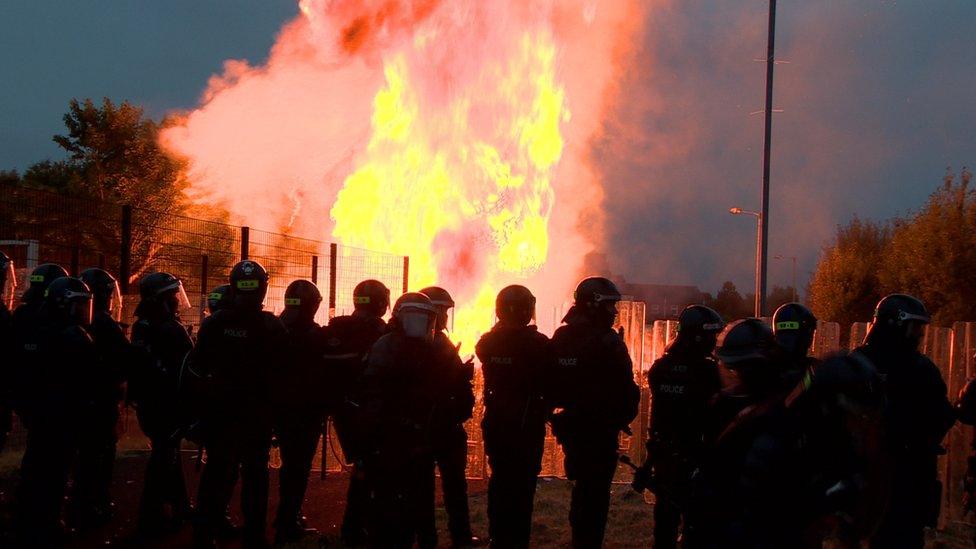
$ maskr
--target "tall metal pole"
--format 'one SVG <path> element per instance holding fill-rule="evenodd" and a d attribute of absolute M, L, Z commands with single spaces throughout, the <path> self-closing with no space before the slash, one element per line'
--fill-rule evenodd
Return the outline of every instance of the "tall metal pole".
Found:
<path fill-rule="evenodd" d="M 756 216 L 757 222 L 755 280 L 754 316 L 757 318 L 762 318 L 765 304 L 765 300 L 760 297 L 764 292 L 764 281 L 762 275 L 763 263 L 763 230 L 764 226 L 761 215 Z"/>
<path fill-rule="evenodd" d="M 772 103 L 773 85 L 773 72 L 775 63 L 774 48 L 776 0 L 770 0 L 768 16 L 768 31 L 766 69 L 765 122 L 762 187 L 760 227 L 761 239 L 760 254 L 758 262 L 760 279 L 757 291 L 757 302 L 758 316 L 765 314 L 766 299 L 767 261 L 769 199 L 771 130 L 773 109 Z"/>

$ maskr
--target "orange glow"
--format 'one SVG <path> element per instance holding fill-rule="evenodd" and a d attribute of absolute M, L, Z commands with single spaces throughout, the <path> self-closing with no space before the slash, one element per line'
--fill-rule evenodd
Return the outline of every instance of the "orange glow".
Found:
<path fill-rule="evenodd" d="M 255 67 L 243 61 L 227 61 L 223 75 L 212 78 L 202 104 L 162 137 L 166 146 L 190 159 L 191 198 L 225 206 L 235 218 L 252 226 L 411 257 L 410 288 L 436 284 L 450 290 L 458 304 L 453 336 L 466 354 L 493 320 L 494 293 L 509 283 L 526 283 L 539 297 L 540 307 L 560 305 L 571 293 L 583 257 L 601 237 L 600 187 L 589 167 L 589 141 L 599 129 L 606 100 L 615 76 L 615 58 L 626 48 L 639 18 L 635 2 L 583 0 L 456 0 L 300 0 L 300 15 L 283 29 L 265 66 Z"/>

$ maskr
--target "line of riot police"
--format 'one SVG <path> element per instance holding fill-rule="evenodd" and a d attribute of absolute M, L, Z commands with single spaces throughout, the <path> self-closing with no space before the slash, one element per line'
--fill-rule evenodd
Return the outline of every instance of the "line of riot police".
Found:
<path fill-rule="evenodd" d="M 36 268 L 14 314 L 0 309 L 3 344 L 12 359 L 4 364 L 0 410 L 4 437 L 14 410 L 28 431 L 18 496 L 18 539 L 24 546 L 57 546 L 66 530 L 95 527 L 111 519 L 110 485 L 115 454 L 115 427 L 123 394 L 151 443 L 138 519 L 140 535 L 162 538 L 192 520 L 195 546 L 212 547 L 222 538 L 241 537 L 246 546 L 265 546 L 270 448 L 277 443 L 281 457 L 275 542 L 288 542 L 312 534 L 301 510 L 319 436 L 333 423 L 351 471 L 341 535 L 346 546 L 435 547 L 434 470 L 440 469 L 452 546 L 463 547 L 482 543 L 471 531 L 466 489 L 467 440 L 464 426 L 474 406 L 472 361 L 463 362 L 445 333 L 452 296 L 436 286 L 398 298 L 388 326 L 383 319 L 390 308 L 390 291 L 378 281 L 366 280 L 354 289 L 354 312 L 320 327 L 314 319 L 323 298 L 313 283 L 299 279 L 288 286 L 280 316 L 263 311 L 269 275 L 257 261 L 241 261 L 231 270 L 228 283 L 209 294 L 210 316 L 203 321 L 195 343 L 178 318 L 188 301 L 179 278 L 164 272 L 143 277 L 130 341 L 120 321 L 121 299 L 116 281 L 102 269 L 88 269 L 75 279 L 52 263 Z M 970 384 L 953 410 L 937 368 L 917 350 L 929 315 L 919 300 L 898 293 L 879 302 L 865 346 L 821 362 L 808 357 L 817 321 L 802 304 L 786 304 L 775 313 L 772 327 L 755 318 L 727 324 L 712 309 L 694 304 L 681 313 L 677 338 L 647 374 L 652 400 L 647 460 L 635 473 L 634 488 L 655 492 L 654 545 L 700 547 L 818 546 L 828 538 L 845 545 L 922 546 L 924 527 L 934 525 L 942 492 L 935 469 L 943 438 L 956 419 L 976 420 L 976 384 Z M 587 278 L 577 286 L 572 307 L 551 340 L 535 329 L 535 297 L 525 286 L 507 286 L 496 297 L 497 324 L 475 346 L 484 374 L 483 440 L 491 472 L 488 489 L 489 540 L 493 547 L 528 547 L 547 422 L 564 450 L 567 476 L 574 482 L 569 520 L 574 547 L 602 547 L 620 438 L 637 414 L 640 395 L 626 347 L 613 326 L 621 294 L 609 279 Z M 184 481 L 181 445 L 188 438 L 206 451 L 194 510 Z M 244 524 L 238 528 L 229 517 L 230 497 L 239 481 Z M 12 270 L 3 255 L 0 273 Z"/>
<path fill-rule="evenodd" d="M 680 316 L 677 337 L 647 373 L 652 403 L 646 462 L 635 471 L 634 489 L 655 492 L 654 545 L 660 547 L 749 547 L 822 547 L 825 543 L 847 547 L 923 547 L 926 527 L 935 527 L 943 494 L 936 467 L 943 439 L 957 419 L 970 424 L 976 419 L 976 383 L 969 383 L 953 409 L 939 369 L 918 350 L 930 316 L 919 299 L 896 293 L 879 301 L 864 345 L 821 361 L 808 357 L 818 321 L 803 304 L 789 303 L 777 309 L 770 326 L 758 319 L 742 319 L 726 326 L 717 312 L 700 305 L 689 306 Z"/>
<path fill-rule="evenodd" d="M 466 481 L 467 435 L 463 425 L 473 411 L 473 358 L 463 362 L 445 332 L 453 299 L 442 287 L 402 295 L 393 306 L 389 326 L 382 319 L 390 309 L 390 291 L 377 280 L 362 281 L 353 291 L 354 312 L 320 327 L 314 320 L 322 299 L 314 283 L 296 279 L 286 290 L 283 312 L 277 316 L 263 310 L 269 275 L 257 261 L 242 261 L 233 267 L 228 282 L 208 295 L 209 316 L 202 322 L 195 342 L 179 319 L 189 302 L 179 278 L 161 271 L 143 277 L 130 338 L 125 337 L 118 284 L 106 270 L 89 269 L 75 279 L 57 265 L 41 264 L 30 276 L 30 285 L 13 314 L 2 308 L 3 345 L 11 358 L 2 368 L 4 437 L 14 410 L 28 432 L 18 493 L 17 542 L 23 546 L 56 547 L 71 531 L 103 526 L 112 516 L 110 489 L 120 406 L 131 405 L 150 446 L 138 515 L 138 533 L 143 539 L 164 538 L 192 522 L 194 546 L 214 547 L 219 539 L 240 537 L 245 546 L 264 547 L 269 485 L 268 465 L 271 446 L 278 445 L 281 461 L 275 542 L 290 542 L 316 532 L 307 526 L 301 509 L 319 436 L 333 423 L 351 472 L 341 535 L 346 546 L 437 546 L 434 512 L 434 469 L 439 468 L 452 547 L 483 544 L 471 531 Z M 566 449 L 567 472 L 575 482 L 570 520 L 577 547 L 600 547 L 609 505 L 610 484 L 616 467 L 617 437 L 636 415 L 639 396 L 627 350 L 612 326 L 620 294 L 610 281 L 593 277 L 580 283 L 574 304 L 551 342 L 532 325 L 536 299 L 526 287 L 503 288 L 496 299 L 498 323 L 476 346 L 485 374 L 484 440 L 493 475 L 489 484 L 490 538 L 494 547 L 528 547 L 535 485 L 540 470 L 547 420 Z M 182 440 L 189 440 L 205 451 L 195 508 L 191 506 L 183 469 Z M 234 525 L 229 514 L 232 493 L 239 482 L 243 526 Z M 4 273 L 13 269 L 4 255 Z"/>

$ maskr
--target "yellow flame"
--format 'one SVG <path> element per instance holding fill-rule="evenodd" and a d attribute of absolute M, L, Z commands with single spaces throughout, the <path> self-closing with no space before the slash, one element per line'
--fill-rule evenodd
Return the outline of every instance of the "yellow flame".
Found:
<path fill-rule="evenodd" d="M 569 120 L 563 87 L 557 82 L 555 70 L 556 50 L 551 36 L 544 32 L 537 35 L 525 34 L 509 55 L 484 67 L 473 83 L 464 83 L 443 102 L 426 101 L 411 80 L 409 57 L 401 53 L 385 61 L 385 85 L 374 95 L 371 138 L 356 170 L 346 178 L 330 213 L 335 222 L 333 236 L 343 244 L 411 256 L 410 288 L 415 289 L 438 283 L 453 293 L 458 301 L 452 338 L 462 343 L 462 352 L 470 352 L 479 335 L 492 325 L 495 293 L 504 286 L 534 274 L 544 265 L 549 251 L 548 224 L 554 197 L 550 184 L 551 172 L 562 155 L 564 144 L 560 126 Z M 425 41 L 415 41 L 413 48 L 424 49 Z"/>

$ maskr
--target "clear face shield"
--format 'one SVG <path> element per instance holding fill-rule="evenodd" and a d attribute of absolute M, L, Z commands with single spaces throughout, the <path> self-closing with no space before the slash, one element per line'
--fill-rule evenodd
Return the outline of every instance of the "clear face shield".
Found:
<path fill-rule="evenodd" d="M 16 276 L 13 261 L 8 261 L 4 271 L 0 273 L 0 277 L 2 277 L 2 287 L 0 287 L 0 303 L 2 303 L 10 310 L 14 309 L 16 288 Z"/>
<path fill-rule="evenodd" d="M 73 323 L 84 326 L 90 325 L 92 321 L 93 309 L 91 293 L 81 292 L 68 292 L 65 297 L 69 302 L 67 313 L 68 319 Z"/>
<path fill-rule="evenodd" d="M 119 289 L 119 284 L 114 284 L 107 298 L 106 308 L 111 317 L 117 322 L 121 322 L 123 307 L 123 299 Z"/>
<path fill-rule="evenodd" d="M 433 336 L 434 324 L 435 320 L 433 315 L 428 311 L 422 309 L 412 308 L 405 308 L 397 314 L 398 322 L 406 337 L 411 338 L 422 338 L 431 339 Z"/>
<path fill-rule="evenodd" d="M 168 292 L 164 298 L 164 302 L 169 309 L 171 313 L 178 314 L 191 308 L 190 302 L 181 282 L 178 281 L 169 287 L 163 290 L 163 292 Z"/>

